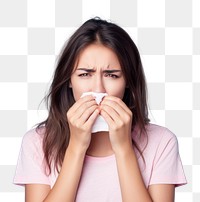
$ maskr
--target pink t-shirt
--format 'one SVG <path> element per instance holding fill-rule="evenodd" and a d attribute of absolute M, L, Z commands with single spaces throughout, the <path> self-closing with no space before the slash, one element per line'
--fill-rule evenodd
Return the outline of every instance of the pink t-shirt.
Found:
<path fill-rule="evenodd" d="M 177 186 L 187 184 L 178 150 L 178 143 L 175 135 L 167 129 L 150 123 L 147 127 L 148 143 L 143 153 L 145 165 L 137 150 L 135 150 L 138 157 L 138 161 L 143 179 L 146 187 L 153 184 L 174 184 Z M 86 155 L 84 163 L 82 175 L 77 193 L 76 202 L 114 202 L 120 202 L 122 201 L 119 181 L 116 162 L 115 155 L 104 157 L 92 157 Z M 44 162 L 42 146 L 42 142 L 43 134 L 37 134 L 35 130 L 31 130 L 24 136 L 14 179 L 14 183 L 22 185 L 27 184 L 47 184 L 53 186 L 57 178 L 58 174 L 53 172 L 50 176 L 45 175 L 44 168 Z M 141 148 L 144 148 L 145 143 L 134 131 L 131 135 Z"/>

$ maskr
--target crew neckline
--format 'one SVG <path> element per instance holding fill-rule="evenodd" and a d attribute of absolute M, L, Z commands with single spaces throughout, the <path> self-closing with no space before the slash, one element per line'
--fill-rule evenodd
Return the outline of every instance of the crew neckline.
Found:
<path fill-rule="evenodd" d="M 96 157 L 98 156 L 91 156 L 86 154 L 85 156 L 85 160 L 87 161 L 100 162 L 107 161 L 111 160 L 115 158 L 115 154 L 112 154 L 108 156 Z"/>

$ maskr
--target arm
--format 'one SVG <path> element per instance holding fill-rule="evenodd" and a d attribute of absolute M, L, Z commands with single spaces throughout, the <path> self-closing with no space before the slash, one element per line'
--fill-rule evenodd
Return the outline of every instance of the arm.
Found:
<path fill-rule="evenodd" d="M 70 109 L 67 114 L 70 130 L 70 141 L 68 147 L 66 151 L 61 170 L 55 183 L 52 189 L 46 185 L 26 185 L 26 202 L 73 202 L 75 199 L 77 190 L 81 175 L 84 160 L 86 151 L 90 143 L 91 139 L 91 129 L 94 121 L 99 113 L 96 102 L 92 96 L 87 96 L 82 98 L 75 103 Z"/>
<path fill-rule="evenodd" d="M 154 202 L 174 202 L 175 194 L 175 186 L 172 184 L 157 184 L 153 185 L 150 185 L 148 191 L 149 189 L 149 192 Z"/>
<path fill-rule="evenodd" d="M 72 149 L 68 148 L 66 152 L 62 167 L 59 175 L 53 188 L 51 190 L 49 185 L 29 184 L 25 186 L 25 190 L 26 202 L 41 202 L 39 201 L 48 202 L 54 201 L 63 202 L 71 202 L 75 200 L 76 192 L 80 178 L 84 159 L 85 154 L 74 151 Z"/>
<path fill-rule="evenodd" d="M 152 200 L 149 193 L 144 184 L 139 168 L 136 157 L 132 148 L 131 147 L 125 151 L 115 153 L 116 157 L 118 172 L 121 190 L 122 194 L 123 202 L 133 202 L 133 201 L 137 202 L 141 201 L 144 202 L 152 202 Z"/>
<path fill-rule="evenodd" d="M 75 200 L 77 190 L 79 182 L 81 175 L 83 165 L 84 157 L 85 156 L 84 152 L 77 152 L 70 148 L 68 148 L 66 152 L 61 171 L 56 182 L 54 186 L 50 191 L 48 195 L 45 199 L 44 202 L 58 201 L 59 202 L 71 202 Z"/>
<path fill-rule="evenodd" d="M 25 201 L 28 202 L 32 202 L 43 201 L 48 194 L 50 190 L 50 186 L 49 185 L 39 184 L 26 184 L 25 187 Z"/>
<path fill-rule="evenodd" d="M 174 185 L 170 184 L 162 184 L 150 185 L 147 191 L 146 187 L 143 182 L 143 181 L 138 165 L 136 157 L 134 153 L 134 150 L 130 148 L 130 150 L 128 150 L 119 154 L 116 154 L 116 156 L 118 171 L 120 182 L 121 189 L 122 193 L 123 202 L 132 202 L 134 201 L 139 202 L 137 201 L 148 202 L 152 201 L 155 202 L 173 202 L 174 200 L 174 194 L 175 190 Z"/>
<path fill-rule="evenodd" d="M 135 153 L 132 146 L 131 135 L 132 112 L 128 108 L 120 99 L 112 96 L 106 96 L 102 102 L 101 107 L 101 114 L 107 122 L 109 126 L 109 134 L 112 147 L 116 157 L 119 178 L 123 202 L 173 202 L 174 194 L 174 185 L 151 185 L 149 190 L 146 188 L 140 171 Z"/>

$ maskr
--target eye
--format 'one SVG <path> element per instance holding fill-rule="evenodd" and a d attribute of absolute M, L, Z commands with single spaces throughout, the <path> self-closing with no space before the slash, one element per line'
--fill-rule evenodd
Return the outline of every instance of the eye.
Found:
<path fill-rule="evenodd" d="M 115 79 L 120 77 L 119 76 L 115 74 L 112 74 L 108 73 L 104 76 L 113 78 Z"/>
<path fill-rule="evenodd" d="M 78 75 L 80 77 L 88 77 L 89 75 L 89 73 L 83 73 Z"/>

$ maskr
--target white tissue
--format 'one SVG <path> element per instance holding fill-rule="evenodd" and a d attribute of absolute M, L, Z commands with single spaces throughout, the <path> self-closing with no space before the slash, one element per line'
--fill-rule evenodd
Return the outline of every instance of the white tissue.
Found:
<path fill-rule="evenodd" d="M 93 125 L 92 129 L 92 133 L 98 132 L 101 131 L 109 131 L 108 126 L 108 125 L 104 119 L 100 114 L 95 121 L 95 123 Z M 81 97 L 83 97 L 87 95 L 91 95 L 95 96 L 95 101 L 96 99 L 97 104 L 101 104 L 100 103 L 105 95 L 106 96 L 108 95 L 105 93 L 88 92 L 86 92 L 84 93 L 83 93 Z"/>

